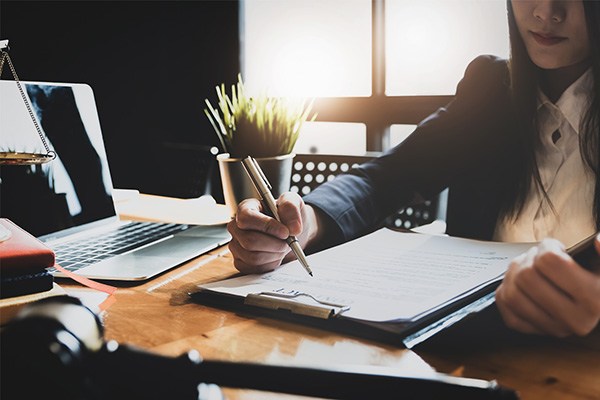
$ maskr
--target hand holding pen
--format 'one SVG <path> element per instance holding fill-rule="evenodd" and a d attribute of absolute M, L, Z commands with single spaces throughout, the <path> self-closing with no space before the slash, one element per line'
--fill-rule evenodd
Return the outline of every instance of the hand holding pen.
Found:
<path fill-rule="evenodd" d="M 261 197 L 263 205 L 271 214 L 276 220 L 281 221 L 275 200 L 271 192 L 271 186 L 260 168 L 260 167 L 252 157 L 248 157 L 242 161 L 245 169 L 258 192 Z M 311 276 L 313 275 L 305 255 L 296 237 L 291 235 L 285 240 L 303 267 Z M 234 231 L 232 233 L 235 238 Z"/>

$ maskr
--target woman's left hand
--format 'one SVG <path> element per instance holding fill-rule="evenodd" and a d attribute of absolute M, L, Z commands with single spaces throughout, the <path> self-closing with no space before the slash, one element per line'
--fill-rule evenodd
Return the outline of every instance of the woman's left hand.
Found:
<path fill-rule="evenodd" d="M 512 261 L 502 283 L 496 291 L 496 300 L 498 308 L 505 322 L 509 327 L 522 332 L 536 334 L 545 334 L 562 337 L 574 334 L 582 336 L 588 334 L 597 326 L 600 319 L 600 274 L 586 270 L 574 261 L 565 251 L 564 247 L 558 240 L 546 239 L 539 244 Z M 596 250 L 600 255 L 600 234 L 595 241 Z"/>

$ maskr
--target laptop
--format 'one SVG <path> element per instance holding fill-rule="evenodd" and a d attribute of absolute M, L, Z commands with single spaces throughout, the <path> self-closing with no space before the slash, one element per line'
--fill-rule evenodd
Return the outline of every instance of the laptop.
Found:
<path fill-rule="evenodd" d="M 58 265 L 80 275 L 94 279 L 132 281 L 145 280 L 227 243 L 231 238 L 224 224 L 207 226 L 126 221 L 120 220 L 115 211 L 112 182 L 97 109 L 92 88 L 85 84 L 37 82 L 21 82 L 24 94 L 28 99 L 50 149 L 56 153 L 56 158 L 47 164 L 28 166 L 0 166 L 0 214 L 34 235 L 55 251 Z M 16 82 L 0 80 L 0 151 L 46 152 L 22 98 Z M 65 275 L 53 268 L 50 273 L 59 278 Z"/>

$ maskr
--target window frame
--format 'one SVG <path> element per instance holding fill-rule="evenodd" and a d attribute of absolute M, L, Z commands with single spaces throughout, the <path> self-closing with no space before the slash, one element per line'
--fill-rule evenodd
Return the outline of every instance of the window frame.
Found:
<path fill-rule="evenodd" d="M 445 105 L 452 100 L 454 96 L 450 95 L 420 96 L 390 96 L 385 94 L 386 80 L 385 27 L 385 0 L 372 0 L 372 95 L 367 97 L 315 97 L 314 109 L 318 114 L 317 120 L 324 122 L 349 122 L 362 123 L 366 125 L 366 151 L 383 151 L 390 147 L 389 142 L 389 135 L 391 124 L 417 124 L 440 107 Z"/>
<path fill-rule="evenodd" d="M 366 125 L 366 140 L 365 147 L 367 152 L 379 152 L 390 148 L 390 127 L 395 124 L 406 124 L 415 125 L 435 111 L 449 103 L 455 97 L 451 95 L 417 95 L 395 96 L 386 95 L 386 53 L 385 16 L 386 0 L 371 0 L 371 66 L 371 96 L 353 96 L 333 97 L 315 96 L 313 110 L 317 112 L 316 122 L 331 122 L 360 123 Z M 242 65 L 246 56 L 243 45 L 240 45 L 240 58 Z M 245 13 L 240 9 L 240 17 Z M 244 7 L 241 1 L 239 7 Z M 239 23 L 244 24 L 243 18 Z M 245 39 L 240 36 L 242 43 Z M 243 32 L 242 26 L 239 33 Z"/>

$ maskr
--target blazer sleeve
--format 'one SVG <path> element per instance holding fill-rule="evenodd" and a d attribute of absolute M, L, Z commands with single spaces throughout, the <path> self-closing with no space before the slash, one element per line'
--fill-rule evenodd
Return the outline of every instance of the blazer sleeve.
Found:
<path fill-rule="evenodd" d="M 469 179 L 470 172 L 498 164 L 498 154 L 505 154 L 509 146 L 509 135 L 502 131 L 502 125 L 508 105 L 507 83 L 508 78 L 506 61 L 493 56 L 480 56 L 471 62 L 457 87 L 456 96 L 447 106 L 439 109 L 420 123 L 415 131 L 403 142 L 377 158 L 354 169 L 319 187 L 303 198 L 305 202 L 321 210 L 329 218 L 328 243 L 332 244 L 353 239 L 378 228 L 386 217 L 403 207 L 429 198 L 455 183 Z"/>

